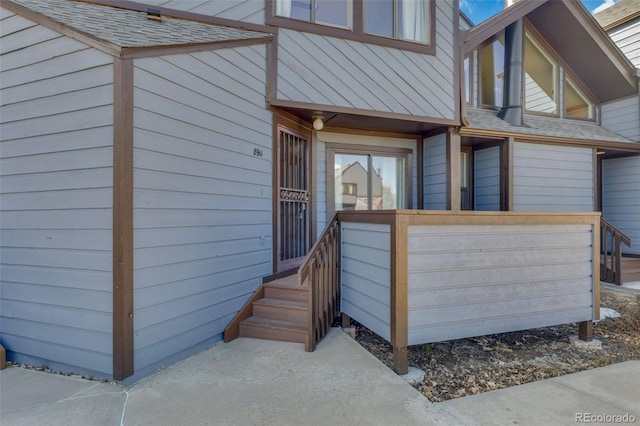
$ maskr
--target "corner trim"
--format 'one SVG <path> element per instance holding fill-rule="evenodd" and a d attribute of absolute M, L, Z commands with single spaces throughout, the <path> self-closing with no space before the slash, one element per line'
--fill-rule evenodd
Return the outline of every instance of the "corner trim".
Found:
<path fill-rule="evenodd" d="M 115 380 L 122 380 L 134 374 L 133 281 L 133 86 L 133 60 L 114 58 L 113 65 L 114 70 L 113 137 L 113 305 L 113 376 Z"/>

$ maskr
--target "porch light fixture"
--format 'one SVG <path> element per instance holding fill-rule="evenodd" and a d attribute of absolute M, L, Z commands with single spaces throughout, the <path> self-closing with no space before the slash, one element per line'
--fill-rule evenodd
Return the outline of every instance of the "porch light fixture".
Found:
<path fill-rule="evenodd" d="M 323 129 L 324 125 L 324 116 L 320 113 L 315 113 L 312 117 L 313 121 L 313 128 L 317 131 L 319 131 Z"/>

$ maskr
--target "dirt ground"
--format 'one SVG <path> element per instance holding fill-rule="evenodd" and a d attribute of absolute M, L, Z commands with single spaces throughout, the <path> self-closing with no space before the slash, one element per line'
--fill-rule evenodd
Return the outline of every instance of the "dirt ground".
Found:
<path fill-rule="evenodd" d="M 569 336 L 577 334 L 578 324 L 572 324 L 434 343 L 408 347 L 409 365 L 427 372 L 424 380 L 416 386 L 430 401 L 437 402 L 535 381 L 633 359 L 640 359 L 640 295 L 602 290 L 601 306 L 613 309 L 621 315 L 617 318 L 608 318 L 594 324 L 594 338 L 602 341 L 602 347 L 598 349 L 577 347 L 569 342 Z M 392 367 L 391 346 L 387 342 L 361 325 L 356 324 L 356 340 L 366 349 L 388 366 Z"/>

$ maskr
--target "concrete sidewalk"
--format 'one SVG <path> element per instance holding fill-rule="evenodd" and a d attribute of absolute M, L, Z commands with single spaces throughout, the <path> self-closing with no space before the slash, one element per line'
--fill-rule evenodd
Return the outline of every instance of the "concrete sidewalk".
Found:
<path fill-rule="evenodd" d="M 347 425 L 428 425 L 523 424 L 537 425 L 576 424 L 576 413 L 635 416 L 636 423 L 640 424 L 640 361 L 632 361 L 543 381 L 435 404 L 430 402 L 340 330 L 334 328 L 312 353 L 305 353 L 299 344 L 240 338 L 228 344 L 218 344 L 126 389 L 119 386 L 10 367 L 0 373 L 0 425 L 20 425 Z"/>

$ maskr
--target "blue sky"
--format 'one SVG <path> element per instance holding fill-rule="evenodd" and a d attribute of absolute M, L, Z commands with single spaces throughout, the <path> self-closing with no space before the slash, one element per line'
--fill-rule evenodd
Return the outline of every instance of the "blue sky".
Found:
<path fill-rule="evenodd" d="M 474 24 L 479 24 L 502 10 L 504 6 L 504 0 L 460 0 L 460 7 L 467 17 L 471 19 Z M 620 0 L 582 0 L 582 2 L 589 11 L 593 13 L 595 9 L 604 5 L 611 5 Z"/>

